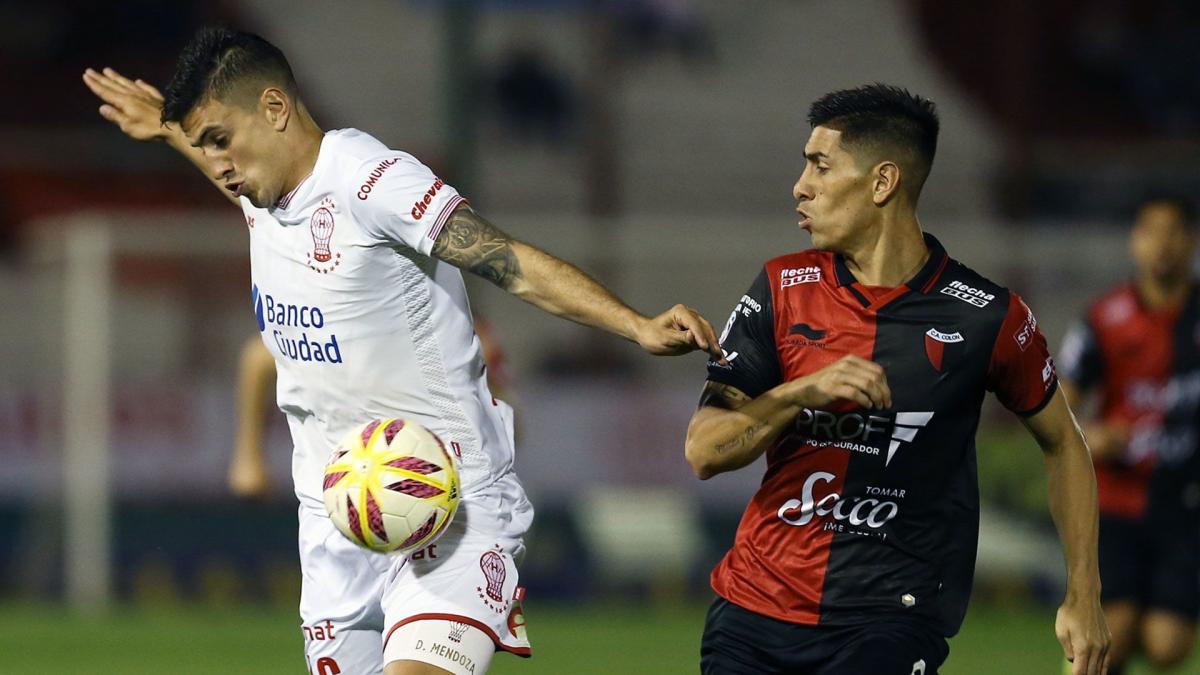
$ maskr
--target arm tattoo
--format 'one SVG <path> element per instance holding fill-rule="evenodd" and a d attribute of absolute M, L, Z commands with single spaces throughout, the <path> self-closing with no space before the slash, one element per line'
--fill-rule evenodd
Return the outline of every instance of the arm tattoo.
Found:
<path fill-rule="evenodd" d="M 521 277 L 521 269 L 515 252 L 512 247 L 514 240 L 481 217 L 468 206 L 462 205 L 454 210 L 444 228 L 435 241 L 431 253 L 434 257 L 480 276 L 505 289 L 509 288 L 513 281 Z"/>
<path fill-rule="evenodd" d="M 710 406 L 730 410 L 735 410 L 753 399 L 737 388 L 710 380 L 706 382 L 698 407 Z"/>
<path fill-rule="evenodd" d="M 754 436 L 769 425 L 765 422 L 758 422 L 747 427 L 737 436 L 726 442 L 717 444 L 714 449 L 717 454 L 724 454 L 729 451 L 742 448 L 753 443 Z"/>

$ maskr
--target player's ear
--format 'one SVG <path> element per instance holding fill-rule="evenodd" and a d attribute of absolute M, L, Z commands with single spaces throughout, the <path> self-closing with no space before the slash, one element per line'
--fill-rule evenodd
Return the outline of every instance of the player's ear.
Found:
<path fill-rule="evenodd" d="M 882 206 L 898 193 L 901 180 L 901 171 L 899 165 L 891 161 L 883 161 L 876 165 L 871 172 L 872 200 L 876 206 Z"/>
<path fill-rule="evenodd" d="M 293 101 L 281 90 L 274 87 L 267 87 L 260 96 L 259 106 L 267 120 L 276 131 L 282 131 L 286 128 L 293 110 Z"/>

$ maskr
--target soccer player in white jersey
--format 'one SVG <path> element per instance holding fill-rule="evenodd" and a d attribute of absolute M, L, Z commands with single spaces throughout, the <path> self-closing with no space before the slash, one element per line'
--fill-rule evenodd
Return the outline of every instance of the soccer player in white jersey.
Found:
<path fill-rule="evenodd" d="M 420 162 L 355 129 L 322 132 L 304 106 L 285 55 L 257 35 L 206 28 L 184 50 L 164 96 L 149 85 L 108 70 L 84 72 L 84 82 L 104 102 L 99 112 L 136 140 L 163 140 L 195 163 L 244 213 L 249 230 L 255 313 L 262 336 L 278 367 L 277 402 L 287 416 L 294 444 L 293 477 L 300 504 L 301 612 L 308 668 L 315 675 L 383 673 L 387 675 L 485 672 L 496 649 L 529 655 L 520 612 L 517 567 L 533 512 L 513 471 L 511 412 L 489 393 L 460 269 L 471 271 L 544 310 L 631 339 L 653 354 L 680 354 L 699 348 L 721 357 L 711 326 L 694 311 L 679 304 L 654 318 L 642 316 L 576 268 L 496 229 Z M 413 419 L 436 432 L 460 457 L 464 497 L 453 524 L 434 546 L 407 557 L 368 552 L 336 533 L 322 506 L 322 473 L 331 448 L 352 427 L 379 416 Z"/>

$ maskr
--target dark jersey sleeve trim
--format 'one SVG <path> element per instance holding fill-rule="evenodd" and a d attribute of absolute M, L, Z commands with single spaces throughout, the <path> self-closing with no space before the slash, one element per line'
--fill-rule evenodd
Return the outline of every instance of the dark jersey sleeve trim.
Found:
<path fill-rule="evenodd" d="M 728 361 L 726 366 L 709 359 L 707 369 L 708 379 L 737 388 L 753 399 L 782 382 L 781 372 L 775 339 L 775 314 L 773 290 L 765 267 L 736 305 L 721 336 L 721 347 Z"/>
<path fill-rule="evenodd" d="M 710 368 L 708 373 L 707 380 L 736 388 L 752 398 L 756 398 L 767 390 L 757 391 L 759 385 L 750 381 L 749 378 L 743 378 L 732 372 L 720 372 L 715 369 Z M 703 398 L 700 404 L 704 405 Z"/>
<path fill-rule="evenodd" d="M 1059 385 L 1057 376 L 1054 382 L 1047 392 L 1042 401 L 1032 408 L 1028 410 L 1018 412 L 1014 411 L 1017 416 L 1028 418 L 1040 412 L 1050 403 L 1058 389 Z"/>

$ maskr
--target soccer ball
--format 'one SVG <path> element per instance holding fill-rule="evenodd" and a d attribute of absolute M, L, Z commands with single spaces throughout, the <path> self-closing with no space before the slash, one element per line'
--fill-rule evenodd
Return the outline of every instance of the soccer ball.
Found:
<path fill-rule="evenodd" d="M 461 493 L 458 472 L 452 457 L 438 437 L 420 424 L 402 419 L 375 419 L 351 431 L 335 449 L 325 470 L 323 486 L 324 503 L 331 520 L 339 531 L 356 544 L 380 552 L 409 552 L 428 546 L 446 529 L 456 511 Z"/>

